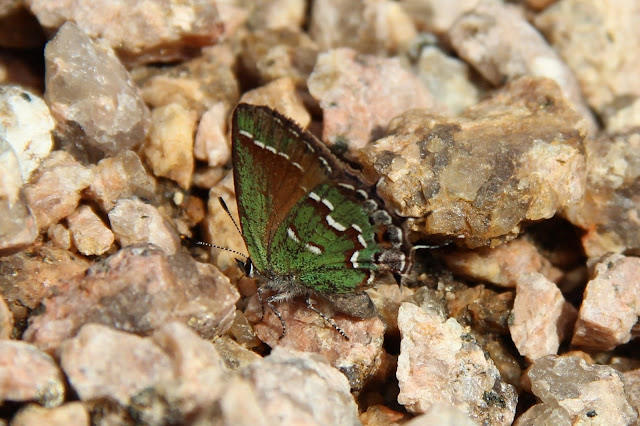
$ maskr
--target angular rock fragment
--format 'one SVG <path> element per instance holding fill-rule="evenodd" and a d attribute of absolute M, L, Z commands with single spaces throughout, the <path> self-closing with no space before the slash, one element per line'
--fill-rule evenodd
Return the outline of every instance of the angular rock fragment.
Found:
<path fill-rule="evenodd" d="M 60 348 L 61 365 L 71 384 L 81 400 L 88 401 L 93 399 L 110 398 L 126 406 L 130 401 L 131 397 L 162 380 L 166 380 L 173 376 L 170 357 L 149 339 L 112 329 L 106 326 L 97 324 L 88 324 L 81 328 L 76 336 L 65 341 Z"/>
<path fill-rule="evenodd" d="M 228 388 L 227 369 L 211 342 L 203 339 L 182 323 L 173 322 L 164 324 L 149 337 L 142 337 L 94 324 L 85 325 L 74 338 L 66 340 L 61 347 L 61 363 L 72 385 L 82 401 L 88 402 L 103 399 L 114 401 L 126 408 L 130 415 L 143 424 L 189 423 L 189 419 L 200 417 L 210 421 L 221 417 L 220 413 L 209 409 L 217 403 Z"/>
<path fill-rule="evenodd" d="M 58 124 L 57 130 L 66 143 L 83 152 L 92 160 L 117 154 L 121 150 L 134 149 L 141 144 L 145 137 L 149 123 L 149 112 L 129 74 L 110 48 L 94 41 L 73 22 L 67 22 L 59 30 L 56 35 L 45 47 L 46 77 L 46 88 L 45 97 Z"/>
<path fill-rule="evenodd" d="M 81 191 L 89 186 L 93 178 L 92 170 L 82 165 L 66 151 L 54 151 L 48 156 L 34 173 L 30 182 L 25 188 L 25 193 L 30 207 L 36 218 L 38 229 L 45 229 L 57 223 L 75 210 L 81 197 Z"/>
<path fill-rule="evenodd" d="M 587 364 L 584 360 L 573 356 L 560 357 L 552 355 L 536 359 L 526 374 L 531 382 L 531 390 L 543 403 L 533 406 L 524 416 L 532 423 L 522 422 L 518 424 L 539 424 L 546 421 L 552 421 L 557 424 L 591 423 L 595 417 L 600 424 L 632 424 L 639 417 L 625 397 L 623 383 L 618 372 L 607 366 Z"/>
<path fill-rule="evenodd" d="M 93 170 L 94 178 L 86 192 L 87 196 L 98 203 L 104 213 L 108 213 L 114 208 L 118 200 L 122 199 L 137 198 L 153 203 L 156 199 L 156 182 L 152 174 L 146 171 L 138 155 L 133 151 L 125 150 L 112 157 L 106 158 L 100 161 Z"/>
<path fill-rule="evenodd" d="M 477 422 L 500 425 L 510 425 L 515 415 L 517 396 L 514 388 L 503 381 L 492 361 L 486 357 L 483 351 L 473 340 L 465 339 L 467 335 L 455 319 L 446 320 L 434 312 L 428 312 L 411 303 L 403 303 L 400 308 L 398 322 L 402 338 L 397 374 L 400 390 L 398 401 L 411 413 L 428 413 L 434 405 L 439 403 L 453 406 Z"/>
<path fill-rule="evenodd" d="M 44 301 L 45 311 L 33 318 L 23 338 L 50 352 L 54 351 L 64 339 L 73 336 L 84 323 L 95 323 L 109 325 L 121 330 L 146 335 L 167 322 L 176 321 L 187 323 L 204 336 L 211 337 L 221 334 L 231 326 L 235 312 L 235 303 L 239 297 L 237 291 L 223 275 L 212 265 L 196 263 L 189 255 L 184 253 L 168 256 L 158 247 L 151 245 L 127 247 L 91 268 L 85 276 L 67 280 L 57 286 L 56 292 Z"/>
<path fill-rule="evenodd" d="M 26 342 L 10 340 L 0 340 L 0 401 L 4 402 L 11 401 L 19 402 L 26 401 L 35 401 L 47 407 L 57 406 L 63 402 L 65 397 L 65 388 L 64 379 L 58 367 L 52 358 L 34 346 Z"/>
<path fill-rule="evenodd" d="M 329 363 L 344 373 L 348 377 L 352 389 L 361 389 L 380 366 L 385 324 L 377 316 L 363 319 L 355 319 L 348 315 L 332 312 L 332 305 L 320 300 L 314 300 L 314 306 L 334 321 L 349 336 L 348 341 L 334 328 L 325 322 L 321 317 L 306 306 L 303 299 L 297 299 L 286 303 L 280 303 L 277 308 L 286 324 L 286 333 L 281 339 L 282 325 L 274 313 L 267 306 L 263 320 L 254 326 L 258 338 L 272 347 L 280 347 L 298 351 L 316 353 L 324 355 Z M 259 321 L 263 309 L 254 297 L 246 312 L 249 320 Z"/>
<path fill-rule="evenodd" d="M 147 204 L 137 199 L 121 199 L 116 204 L 114 208 L 108 213 L 111 228 L 120 246 L 123 247 L 141 243 L 151 243 L 161 248 L 168 254 L 174 254 L 180 249 L 181 245 L 180 237 L 167 219 L 161 215 L 157 208 L 149 204 Z"/>
<path fill-rule="evenodd" d="M 565 300 L 557 286 L 540 274 L 526 274 L 519 279 L 516 288 L 516 296 L 509 324 L 512 339 L 520 354 L 531 360 L 547 355 L 556 354 L 560 344 L 571 331 L 577 312 L 575 308 Z"/>
<path fill-rule="evenodd" d="M 566 101 L 555 83 L 547 79 L 522 78 L 508 85 L 489 99 L 470 108 L 455 118 L 446 118 L 421 110 L 410 111 L 395 118 L 389 126 L 388 136 L 369 145 L 360 152 L 360 158 L 368 174 L 382 177 L 377 186 L 379 192 L 401 216 L 423 217 L 410 224 L 411 229 L 423 235 L 435 234 L 472 249 L 487 245 L 495 246 L 518 235 L 524 224 L 549 218 L 578 203 L 584 193 L 585 167 L 583 139 L 579 130 L 580 118 Z"/>
<path fill-rule="evenodd" d="M 585 230 L 582 241 L 587 257 L 601 257 L 609 252 L 621 253 L 626 250 L 635 251 L 640 250 L 640 197 L 637 189 L 640 185 L 640 160 L 638 154 L 640 150 L 640 132 L 636 131 L 614 135 L 604 135 L 599 138 L 586 140 L 586 160 L 587 172 L 586 191 L 582 201 L 568 210 L 567 217 L 572 223 Z"/>
<path fill-rule="evenodd" d="M 217 103 L 203 113 L 199 123 L 195 137 L 194 150 L 194 155 L 197 160 L 206 161 L 210 167 L 220 167 L 228 164 L 231 159 L 231 147 L 227 135 L 227 120 L 229 112 L 222 103 Z"/>
<path fill-rule="evenodd" d="M 320 54 L 307 83 L 311 94 L 319 103 L 323 111 L 323 130 L 322 139 L 339 152 L 347 152 L 352 155 L 369 142 L 383 136 L 384 131 L 392 118 L 410 109 L 419 108 L 438 108 L 437 102 L 418 78 L 403 68 L 398 58 L 382 58 L 360 54 L 349 48 L 338 48 Z"/>
<path fill-rule="evenodd" d="M 182 188 L 186 190 L 190 187 L 195 164 L 194 163 L 193 148 L 197 117 L 195 112 L 176 103 L 172 103 L 153 110 L 151 116 L 151 126 L 148 138 L 144 148 L 145 159 L 157 177 L 166 177 L 175 181 Z"/>
<path fill-rule="evenodd" d="M 224 25 L 220 20 L 214 2 L 195 0 L 176 2 L 169 0 L 152 0 L 141 3 L 131 0 L 104 1 L 80 0 L 69 0 L 62 2 L 51 2 L 47 0 L 28 0 L 27 3 L 31 11 L 38 19 L 42 26 L 52 31 L 69 21 L 76 22 L 79 28 L 92 38 L 102 38 L 115 50 L 124 61 L 130 64 L 153 62 L 169 62 L 188 56 L 193 49 L 215 43 L 224 32 Z"/>
<path fill-rule="evenodd" d="M 628 342 L 632 337 L 632 330 L 640 316 L 640 258 L 613 254 L 600 259 L 593 269 L 593 277 L 587 284 L 575 327 L 572 344 L 594 350 L 611 350 L 617 346 Z"/>
<path fill-rule="evenodd" d="M 68 217 L 67 220 L 73 241 L 75 246 L 79 252 L 87 256 L 102 254 L 109 250 L 114 241 L 114 235 L 95 212 L 89 206 L 83 205 Z"/>

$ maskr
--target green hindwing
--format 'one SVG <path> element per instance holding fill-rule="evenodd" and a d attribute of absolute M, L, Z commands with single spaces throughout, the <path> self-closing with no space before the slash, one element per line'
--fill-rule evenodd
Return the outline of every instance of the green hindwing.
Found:
<path fill-rule="evenodd" d="M 270 261 L 272 269 L 280 274 L 295 276 L 303 285 L 321 293 L 342 293 L 355 291 L 358 287 L 366 283 L 372 271 L 376 270 L 375 255 L 382 251 L 375 239 L 374 227 L 370 222 L 368 215 L 362 208 L 362 202 L 356 199 L 354 191 L 336 185 L 322 184 L 315 188 L 293 208 L 288 216 L 276 233 L 269 250 Z"/>

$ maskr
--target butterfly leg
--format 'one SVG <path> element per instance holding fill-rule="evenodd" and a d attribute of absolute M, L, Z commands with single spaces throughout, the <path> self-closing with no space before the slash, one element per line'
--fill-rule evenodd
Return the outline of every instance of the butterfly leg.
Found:
<path fill-rule="evenodd" d="M 266 302 L 269 307 L 275 314 L 281 322 L 282 329 L 282 333 L 279 339 L 285 338 L 286 330 L 286 325 L 284 321 L 280 312 L 276 308 L 274 303 L 278 302 L 287 298 L 288 298 L 288 295 L 283 296 L 282 294 L 277 294 L 267 298 Z M 264 305 L 263 307 L 263 316 L 264 314 Z"/>
<path fill-rule="evenodd" d="M 260 319 L 260 323 L 264 319 L 265 313 L 264 301 L 263 296 L 264 291 L 265 287 L 261 286 L 257 288 L 257 295 L 262 311 Z"/>
<path fill-rule="evenodd" d="M 308 295 L 305 300 L 308 308 L 320 316 L 325 322 L 329 324 L 348 341 L 350 340 L 346 333 L 330 318 L 313 306 L 312 301 Z"/>

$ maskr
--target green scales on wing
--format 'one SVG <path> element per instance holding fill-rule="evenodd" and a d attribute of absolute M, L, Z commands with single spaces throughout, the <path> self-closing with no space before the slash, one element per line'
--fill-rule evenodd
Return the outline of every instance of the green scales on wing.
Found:
<path fill-rule="evenodd" d="M 308 132 L 303 132 L 295 123 L 268 107 L 239 104 L 233 115 L 233 168 L 240 223 L 250 258 L 240 264 L 249 275 L 257 275 L 261 280 L 263 288 L 275 290 L 277 294 L 266 301 L 277 314 L 271 303 L 300 295 L 325 297 L 347 314 L 365 313 L 366 309 L 352 309 L 349 303 L 344 303 L 348 294 L 358 293 L 362 302 L 372 306 L 365 293 L 360 293 L 371 282 L 376 271 L 390 271 L 397 274 L 404 273 L 408 267 L 404 235 L 400 227 L 393 224 L 393 218 L 374 197 L 370 187 L 361 181 L 357 173 L 337 159 L 324 144 Z"/>

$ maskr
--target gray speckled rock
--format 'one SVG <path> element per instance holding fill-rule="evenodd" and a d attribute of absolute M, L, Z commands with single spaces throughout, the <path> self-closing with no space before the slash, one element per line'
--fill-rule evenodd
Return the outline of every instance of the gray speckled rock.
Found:
<path fill-rule="evenodd" d="M 452 405 L 479 423 L 486 423 L 494 425 L 510 425 L 514 418 L 517 399 L 516 391 L 512 386 L 504 382 L 491 359 L 486 357 L 480 346 L 469 336 L 455 319 L 451 318 L 445 321 L 440 315 L 426 311 L 411 303 L 403 303 L 400 308 L 398 322 L 402 338 L 397 373 L 400 391 L 397 401 L 412 413 L 426 413 L 437 403 Z"/>
<path fill-rule="evenodd" d="M 251 384 L 258 405 L 268 423 L 322 425 L 338 424 L 343 425 L 360 425 L 357 409 L 347 380 L 342 373 L 332 367 L 318 355 L 289 350 L 277 347 L 268 357 L 241 370 L 240 374 Z"/>
<path fill-rule="evenodd" d="M 22 337 L 26 340 L 33 342 L 40 347 L 52 352 L 67 338 L 74 335 L 83 324 L 94 323 L 109 325 L 122 330 L 147 335 L 169 321 L 180 321 L 188 324 L 203 336 L 212 337 L 222 333 L 230 327 L 235 313 L 235 303 L 239 297 L 237 290 L 231 285 L 227 277 L 221 274 L 213 265 L 196 263 L 190 255 L 183 252 L 169 257 L 158 247 L 151 245 L 141 245 L 124 248 L 101 263 L 96 264 L 83 276 L 65 280 L 58 285 L 56 292 L 44 301 L 45 312 L 33 319 Z"/>
<path fill-rule="evenodd" d="M 562 357 L 551 355 L 537 359 L 526 373 L 531 383 L 531 390 L 542 402 L 542 407 L 536 408 L 536 413 L 526 414 L 536 424 L 546 420 L 551 419 L 550 414 L 556 411 L 557 420 L 566 419 L 572 424 L 581 423 L 588 423 L 594 419 L 599 424 L 608 425 L 621 424 L 633 424 L 638 416 L 625 397 L 623 384 L 620 374 L 611 367 L 599 365 L 590 365 L 582 359 L 574 356 Z M 568 424 L 565 420 L 553 424 Z M 534 414 L 542 417 L 534 420 Z"/>

